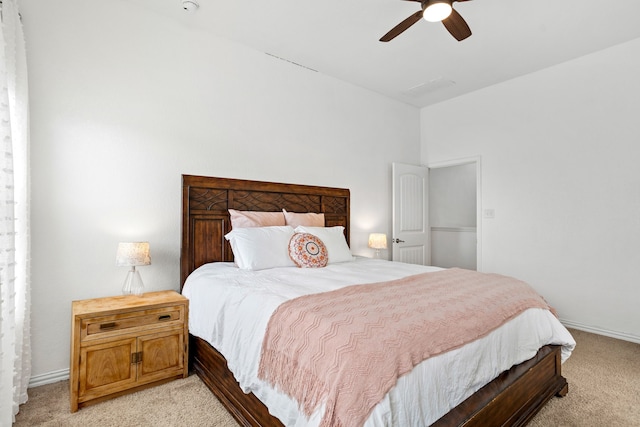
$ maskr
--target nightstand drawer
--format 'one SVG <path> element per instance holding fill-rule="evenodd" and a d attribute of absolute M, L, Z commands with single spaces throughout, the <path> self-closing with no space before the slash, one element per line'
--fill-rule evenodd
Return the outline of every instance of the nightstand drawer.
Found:
<path fill-rule="evenodd" d="M 107 316 L 92 317 L 87 319 L 83 319 L 81 323 L 81 339 L 90 338 L 90 337 L 97 338 L 102 335 L 128 331 L 137 328 L 160 327 L 177 322 L 182 322 L 184 315 L 184 306 L 174 306 L 161 308 L 136 311 Z"/>

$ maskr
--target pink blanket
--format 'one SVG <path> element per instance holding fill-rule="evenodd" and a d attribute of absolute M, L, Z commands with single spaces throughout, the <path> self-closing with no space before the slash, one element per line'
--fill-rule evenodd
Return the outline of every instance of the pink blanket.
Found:
<path fill-rule="evenodd" d="M 362 426 L 374 407 L 396 383 L 398 378 L 426 359 L 456 348 L 484 336 L 528 308 L 550 309 L 544 299 L 525 283 L 509 277 L 459 269 L 441 271 L 416 275 L 388 282 L 349 286 L 335 291 L 304 296 L 286 302 L 279 306 L 270 319 L 263 343 L 258 375 L 298 401 L 307 417 L 322 404 L 326 404 L 320 427 L 335 427 Z"/>

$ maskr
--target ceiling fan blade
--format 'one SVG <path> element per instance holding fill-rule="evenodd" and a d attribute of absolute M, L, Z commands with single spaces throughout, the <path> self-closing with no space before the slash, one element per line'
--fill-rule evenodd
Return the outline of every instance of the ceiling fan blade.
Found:
<path fill-rule="evenodd" d="M 450 16 L 442 21 L 443 24 L 453 37 L 460 41 L 464 40 L 472 34 L 471 30 L 466 22 L 458 12 L 453 8 Z"/>
<path fill-rule="evenodd" d="M 393 28 L 380 39 L 381 42 L 387 42 L 391 40 L 399 35 L 421 19 L 423 14 L 422 9 L 407 18 Z"/>

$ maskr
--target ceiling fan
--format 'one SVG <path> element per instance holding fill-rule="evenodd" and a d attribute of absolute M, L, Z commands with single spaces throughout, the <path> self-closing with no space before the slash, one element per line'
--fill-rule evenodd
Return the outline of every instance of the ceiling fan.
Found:
<path fill-rule="evenodd" d="M 451 5 L 455 2 L 471 1 L 469 0 L 403 0 L 406 1 L 415 1 L 421 3 L 421 10 L 413 14 L 397 25 L 393 28 L 380 39 L 381 42 L 387 42 L 395 38 L 422 18 L 428 21 L 433 22 L 441 21 L 450 34 L 459 41 L 464 40 L 472 34 L 468 25 L 462 17 Z"/>

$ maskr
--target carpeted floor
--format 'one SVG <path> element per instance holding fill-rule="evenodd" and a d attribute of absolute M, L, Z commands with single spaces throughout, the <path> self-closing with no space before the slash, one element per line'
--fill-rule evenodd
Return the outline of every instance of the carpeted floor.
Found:
<path fill-rule="evenodd" d="M 640 345 L 579 331 L 571 330 L 578 344 L 572 356 L 563 366 L 563 374 L 569 382 L 569 394 L 563 398 L 553 398 L 532 421 L 528 426 L 539 427 L 627 427 L 640 426 Z M 85 408 L 73 414 L 69 413 L 69 399 L 68 380 L 35 388 L 29 389 L 29 402 L 22 406 L 14 426 L 82 427 L 89 426 L 95 427 L 158 426 L 166 427 L 197 426 L 238 427 L 236 423 L 211 393 L 197 377 L 193 375 L 188 378 L 172 382 Z"/>
<path fill-rule="evenodd" d="M 185 379 L 177 380 L 152 388 L 117 398 L 84 408 L 75 413 L 69 412 L 69 382 L 65 381 L 29 389 L 29 401 L 21 407 L 14 426 L 76 427 L 130 427 L 134 426 L 155 427 L 207 426 L 226 427 L 237 427 L 239 426 L 195 374 Z"/>
<path fill-rule="evenodd" d="M 570 330 L 578 344 L 571 357 L 563 364 L 562 372 L 569 384 L 569 393 L 563 398 L 553 398 L 538 414 L 528 426 L 541 427 L 553 426 L 562 427 L 627 427 L 640 426 L 640 344 L 628 342 L 575 330 Z"/>

